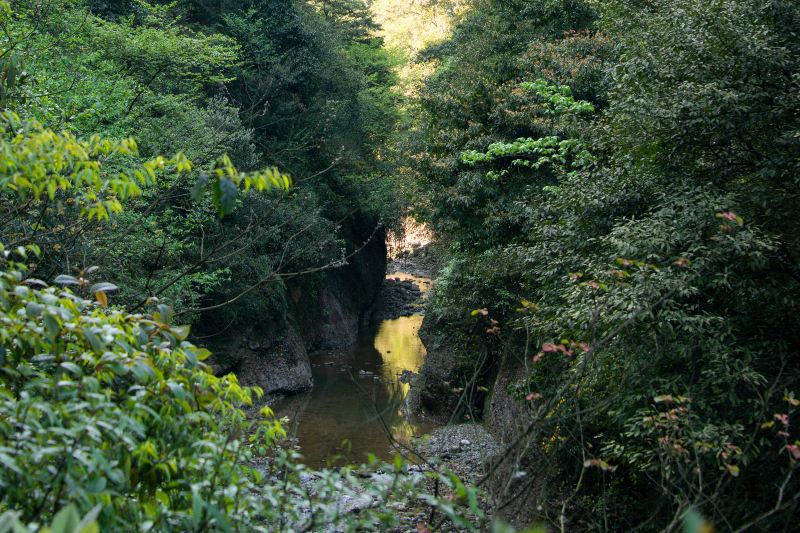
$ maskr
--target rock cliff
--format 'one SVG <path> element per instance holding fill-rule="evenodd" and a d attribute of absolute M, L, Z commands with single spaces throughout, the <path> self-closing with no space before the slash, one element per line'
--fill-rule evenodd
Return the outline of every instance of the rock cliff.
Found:
<path fill-rule="evenodd" d="M 267 393 L 297 393 L 313 387 L 309 351 L 339 348 L 355 343 L 359 328 L 369 320 L 372 306 L 380 290 L 386 270 L 386 252 L 383 230 L 374 231 L 375 222 L 363 216 L 355 216 L 343 228 L 343 236 L 352 250 L 360 250 L 349 258 L 346 265 L 286 283 L 287 312 L 281 317 L 267 317 L 247 330 L 218 336 L 207 343 L 215 354 L 213 363 L 218 373 L 235 372 L 240 382 L 250 386 L 259 386 Z"/>

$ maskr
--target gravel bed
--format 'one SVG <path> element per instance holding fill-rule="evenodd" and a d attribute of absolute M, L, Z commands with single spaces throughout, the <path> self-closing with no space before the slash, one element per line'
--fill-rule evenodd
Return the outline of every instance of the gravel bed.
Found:
<path fill-rule="evenodd" d="M 420 450 L 429 460 L 433 459 L 446 468 L 454 472 L 465 482 L 473 482 L 480 478 L 485 472 L 486 463 L 493 457 L 501 451 L 501 447 L 483 426 L 476 424 L 462 424 L 443 427 L 433 431 L 431 435 L 421 438 L 417 444 Z"/>

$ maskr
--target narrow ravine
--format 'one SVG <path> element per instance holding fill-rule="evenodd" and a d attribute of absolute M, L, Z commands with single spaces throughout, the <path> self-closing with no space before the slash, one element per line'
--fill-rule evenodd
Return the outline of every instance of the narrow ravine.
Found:
<path fill-rule="evenodd" d="M 284 399 L 275 405 L 276 414 L 289 420 L 285 427 L 309 466 L 318 467 L 335 464 L 365 462 L 370 453 L 382 460 L 389 460 L 399 451 L 392 440 L 408 445 L 413 438 L 429 433 L 438 426 L 421 415 L 413 414 L 406 408 L 405 401 L 413 374 L 419 370 L 427 352 L 418 334 L 423 318 L 421 300 L 430 285 L 430 279 L 405 272 L 392 272 L 386 276 L 381 304 L 377 307 L 373 325 L 362 332 L 357 343 L 345 349 L 315 353 L 311 356 L 314 387 L 311 391 Z"/>

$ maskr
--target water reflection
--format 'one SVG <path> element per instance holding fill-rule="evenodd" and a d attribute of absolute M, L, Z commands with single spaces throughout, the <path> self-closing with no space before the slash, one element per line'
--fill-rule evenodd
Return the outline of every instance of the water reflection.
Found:
<path fill-rule="evenodd" d="M 382 358 L 382 376 L 388 387 L 399 385 L 404 398 L 409 390 L 409 384 L 400 382 L 399 377 L 405 369 L 415 372 L 420 368 L 426 354 L 426 350 L 418 334 L 423 318 L 421 314 L 391 320 L 387 320 L 382 322 L 374 340 L 374 347 Z"/>
<path fill-rule="evenodd" d="M 287 429 L 297 437 L 306 463 L 315 467 L 324 466 L 333 455 L 343 455 L 339 461 L 362 462 L 370 452 L 385 460 L 391 459 L 393 452 L 386 434 L 387 429 L 399 442 L 407 442 L 414 436 L 433 430 L 432 424 L 409 415 L 403 407 L 403 401 L 409 390 L 409 385 L 401 382 L 400 377 L 404 370 L 416 372 L 424 360 L 425 348 L 418 336 L 423 316 L 415 315 L 382 322 L 374 335 L 365 336 L 356 345 L 341 352 L 318 354 L 312 358 L 312 369 L 315 386 L 311 392 L 290 398 L 280 403 L 276 409 L 277 415 L 291 418 Z M 344 440 L 349 441 L 349 448 L 341 446 Z"/>

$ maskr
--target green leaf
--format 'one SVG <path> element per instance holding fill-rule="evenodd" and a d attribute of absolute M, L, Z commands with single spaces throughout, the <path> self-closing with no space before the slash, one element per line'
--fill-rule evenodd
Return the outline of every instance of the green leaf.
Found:
<path fill-rule="evenodd" d="M 195 528 L 197 528 L 202 520 L 203 510 L 203 501 L 199 492 L 198 487 L 194 486 L 192 488 L 192 521 Z"/>
<path fill-rule="evenodd" d="M 44 315 L 43 320 L 46 329 L 48 334 L 51 338 L 56 336 L 60 331 L 61 327 L 56 317 L 48 313 Z"/>
<path fill-rule="evenodd" d="M 76 528 L 76 533 L 99 533 L 99 527 L 96 521 L 102 509 L 102 505 L 98 504 L 85 515 Z"/>
<path fill-rule="evenodd" d="M 0 451 L 0 464 L 12 471 L 18 474 L 22 473 L 17 464 L 12 457 Z"/>
<path fill-rule="evenodd" d="M 180 326 L 171 326 L 170 331 L 180 340 L 184 340 L 188 337 L 190 330 L 190 325 L 182 325 Z"/>
<path fill-rule="evenodd" d="M 56 514 L 50 527 L 51 533 L 75 533 L 78 525 L 81 520 L 80 516 L 76 507 L 74 504 L 70 504 L 63 508 Z"/>
<path fill-rule="evenodd" d="M 85 338 L 96 352 L 101 352 L 105 349 L 105 344 L 100 337 L 88 328 L 83 328 L 82 332 Z"/>
<path fill-rule="evenodd" d="M 65 275 L 60 275 L 55 278 L 54 283 L 62 285 L 79 285 L 79 280 L 73 276 Z"/>
<path fill-rule="evenodd" d="M 229 178 L 221 178 L 215 183 L 214 192 L 214 201 L 220 215 L 223 216 L 230 213 L 234 210 L 238 191 L 236 186 Z"/>
<path fill-rule="evenodd" d="M 204 193 L 209 181 L 209 177 L 208 173 L 203 172 L 199 176 L 197 180 L 193 185 L 191 189 L 191 196 L 194 201 L 199 203 L 203 198 Z"/>
<path fill-rule="evenodd" d="M 89 290 L 92 293 L 101 292 L 99 291 L 106 292 L 111 292 L 115 291 L 119 289 L 116 285 L 106 282 L 100 282 L 102 283 L 97 283 L 91 286 Z"/>
<path fill-rule="evenodd" d="M 83 374 L 82 368 L 73 362 L 65 361 L 60 364 L 61 367 L 67 370 L 73 374 L 77 376 L 82 376 Z"/>
<path fill-rule="evenodd" d="M 29 530 L 19 521 L 19 512 L 8 511 L 0 515 L 0 532 L 5 533 L 29 533 Z"/>
<path fill-rule="evenodd" d="M 39 303 L 34 302 L 30 302 L 26 304 L 26 313 L 28 317 L 33 318 L 40 316 L 42 312 L 45 308 L 45 306 Z"/>
<path fill-rule="evenodd" d="M 233 531 L 233 530 L 226 516 L 215 506 L 211 505 L 208 509 L 209 515 L 213 518 L 216 529 L 221 530 L 225 532 L 229 532 Z"/>
<path fill-rule="evenodd" d="M 158 304 L 157 307 L 158 311 L 155 315 L 155 317 L 165 324 L 170 324 L 172 320 L 174 315 L 174 311 L 172 307 L 165 304 Z"/>

